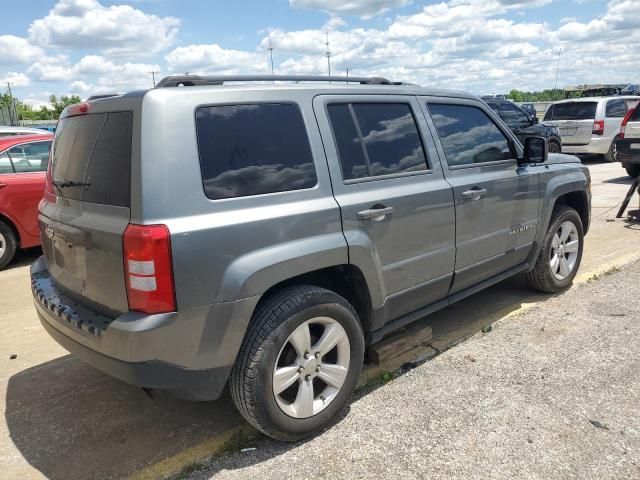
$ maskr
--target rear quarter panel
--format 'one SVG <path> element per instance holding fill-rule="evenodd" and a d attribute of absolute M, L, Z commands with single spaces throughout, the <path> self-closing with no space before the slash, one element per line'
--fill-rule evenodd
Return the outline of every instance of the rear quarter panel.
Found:
<path fill-rule="evenodd" d="M 35 172 L 33 173 L 23 173 L 0 175 L 0 215 L 6 216 L 17 228 L 20 238 L 20 247 L 27 248 L 40 245 L 38 219 L 38 204 L 44 194 L 45 172 Z"/>

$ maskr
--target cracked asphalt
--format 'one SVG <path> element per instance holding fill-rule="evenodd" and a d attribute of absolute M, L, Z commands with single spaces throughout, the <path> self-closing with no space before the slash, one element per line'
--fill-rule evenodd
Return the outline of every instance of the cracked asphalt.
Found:
<path fill-rule="evenodd" d="M 640 299 L 640 262 L 635 262 L 545 301 L 494 324 L 492 331 L 474 337 L 352 402 L 348 415 L 331 429 L 304 443 L 288 445 L 261 438 L 250 445 L 256 449 L 214 458 L 198 471 L 180 476 L 192 480 L 217 479 L 439 479 L 512 479 L 516 478 L 539 479 L 623 479 L 640 478 Z"/>

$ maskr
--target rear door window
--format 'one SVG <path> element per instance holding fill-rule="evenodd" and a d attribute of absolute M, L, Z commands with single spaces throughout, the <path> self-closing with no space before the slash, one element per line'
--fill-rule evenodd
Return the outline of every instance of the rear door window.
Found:
<path fill-rule="evenodd" d="M 609 100 L 606 105 L 606 117 L 611 118 L 623 118 L 626 114 L 628 110 L 626 102 L 622 99 L 617 99 L 613 100 Z"/>
<path fill-rule="evenodd" d="M 571 102 L 554 104 L 550 106 L 545 115 L 544 120 L 591 120 L 595 118 L 597 102 Z"/>
<path fill-rule="evenodd" d="M 328 113 L 338 150 L 344 180 L 427 170 L 426 157 L 416 122 L 409 104 L 401 103 L 354 103 L 350 104 L 328 104 Z"/>
<path fill-rule="evenodd" d="M 198 108 L 196 115 L 197 137 L 201 169 L 205 193 L 210 199 L 222 199 L 310 188 L 316 185 L 317 179 L 307 132 L 299 108 L 293 104 L 245 104 L 241 105 L 211 106 Z"/>
<path fill-rule="evenodd" d="M 513 158 L 508 139 L 485 112 L 479 108 L 465 105 L 443 104 L 432 103 L 428 105 L 440 139 L 449 166 L 461 166 L 508 160 Z"/>
<path fill-rule="evenodd" d="M 81 186 L 56 187 L 56 195 L 86 202 L 130 207 L 131 160 L 133 116 L 133 112 L 110 112 L 63 118 L 58 124 L 52 148 L 53 165 L 52 170 L 54 182 L 70 182 L 86 184 Z"/>
<path fill-rule="evenodd" d="M 20 145 L 12 148 L 7 152 L 12 162 L 16 173 L 22 173 L 46 171 L 48 163 L 51 142 L 38 142 Z"/>

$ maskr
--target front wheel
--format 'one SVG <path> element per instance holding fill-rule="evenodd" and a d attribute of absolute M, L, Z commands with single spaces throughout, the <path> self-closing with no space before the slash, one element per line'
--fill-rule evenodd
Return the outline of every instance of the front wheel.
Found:
<path fill-rule="evenodd" d="M 230 387 L 234 403 L 246 420 L 263 433 L 278 440 L 293 441 L 307 437 L 332 423 L 347 404 L 355 388 L 362 367 L 364 355 L 364 336 L 356 312 L 344 298 L 329 290 L 312 286 L 297 286 L 284 289 L 263 303 L 256 312 L 230 377 Z"/>
<path fill-rule="evenodd" d="M 550 141 L 552 142 L 549 142 L 549 153 L 561 153 L 561 145 L 554 141 Z"/>
<path fill-rule="evenodd" d="M 629 165 L 625 168 L 628 175 L 634 179 L 640 177 L 640 164 L 632 164 L 634 165 Z"/>
<path fill-rule="evenodd" d="M 578 270 L 582 257 L 584 238 L 582 222 L 576 210 L 567 206 L 560 206 L 554 209 L 550 225 L 537 261 L 534 267 L 528 274 L 528 279 L 531 286 L 537 290 L 547 293 L 556 293 L 568 288 L 571 284 Z"/>

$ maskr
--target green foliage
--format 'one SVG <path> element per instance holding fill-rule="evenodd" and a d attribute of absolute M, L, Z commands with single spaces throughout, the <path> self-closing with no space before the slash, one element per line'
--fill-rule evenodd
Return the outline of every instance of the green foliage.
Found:
<path fill-rule="evenodd" d="M 512 99 L 516 102 L 543 102 L 556 101 L 564 99 L 564 91 L 561 89 L 548 89 L 538 92 L 526 92 L 515 89 L 512 89 L 507 96 L 508 98 Z"/>
<path fill-rule="evenodd" d="M 82 101 L 80 97 L 76 95 L 68 96 L 64 95 L 59 98 L 52 94 L 49 99 L 51 104 L 51 108 L 43 106 L 37 109 L 25 103 L 14 97 L 13 100 L 19 120 L 57 120 L 65 107 Z M 0 108 L 11 106 L 11 98 L 7 92 L 0 94 Z"/>

